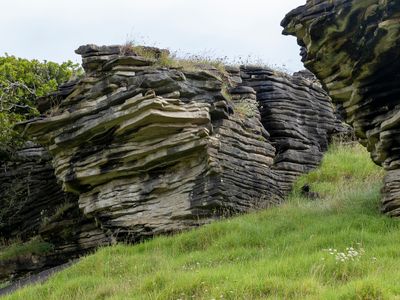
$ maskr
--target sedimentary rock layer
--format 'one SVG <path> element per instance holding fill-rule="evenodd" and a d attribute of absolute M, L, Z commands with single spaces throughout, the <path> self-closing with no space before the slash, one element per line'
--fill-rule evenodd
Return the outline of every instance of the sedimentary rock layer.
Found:
<path fill-rule="evenodd" d="M 212 67 L 194 65 L 190 68 L 166 66 L 162 60 L 168 52 L 152 48 L 146 49 L 148 56 L 138 56 L 135 50 L 117 46 L 111 47 L 89 45 L 78 48 L 77 53 L 82 55 L 86 76 L 77 83 L 68 85 L 67 92 L 57 94 L 58 110 L 53 109 L 51 116 L 29 121 L 24 131 L 38 142 L 47 146 L 52 156 L 56 175 L 65 190 L 79 195 L 79 206 L 85 215 L 93 217 L 102 229 L 113 233 L 117 238 L 135 240 L 156 234 L 171 232 L 206 223 L 221 216 L 280 203 L 283 199 L 295 177 L 317 165 L 326 149 L 328 139 L 337 126 L 330 100 L 317 84 L 305 78 L 279 74 L 268 69 L 245 67 L 241 68 L 231 67 L 222 72 Z M 44 108 L 47 100 L 42 99 Z"/>
<path fill-rule="evenodd" d="M 65 194 L 58 185 L 53 169 L 50 163 L 51 157 L 43 147 L 28 142 L 25 146 L 15 152 L 12 157 L 1 162 L 0 167 L 0 235 L 3 239 L 16 238 L 20 238 L 24 239 L 38 234 L 39 229 L 45 217 L 51 215 L 57 207 L 66 202 L 76 202 L 77 197 L 72 194 Z"/>
<path fill-rule="evenodd" d="M 55 171 L 65 190 L 79 194 L 79 205 L 84 214 L 96 218 L 104 229 L 109 229 L 122 238 L 128 236 L 134 240 L 150 235 L 175 231 L 207 222 L 224 214 L 245 211 L 263 203 L 273 204 L 281 201 L 283 195 L 275 184 L 274 174 L 270 172 L 276 150 L 268 142 L 268 133 L 264 130 L 257 114 L 252 117 L 244 118 L 233 114 L 232 105 L 223 94 L 225 87 L 220 74 L 214 70 L 185 70 L 158 67 L 155 60 L 133 55 L 127 56 L 115 51 L 114 47 L 85 46 L 77 50 L 83 57 L 83 64 L 88 75 L 76 85 L 72 93 L 61 102 L 59 114 L 27 124 L 27 131 L 41 143 L 48 146 L 54 160 Z M 248 98 L 255 102 L 255 91 L 237 95 L 238 101 Z"/>
<path fill-rule="evenodd" d="M 334 116 L 331 100 L 318 81 L 312 74 L 298 73 L 293 76 L 266 68 L 246 66 L 241 68 L 242 83 L 255 89 L 261 115 L 262 123 L 270 135 L 270 139 L 276 150 L 273 167 L 278 176 L 278 185 L 285 193 L 289 192 L 295 179 L 300 175 L 310 171 L 319 164 L 332 136 L 338 134 L 346 132 L 347 128 Z"/>
<path fill-rule="evenodd" d="M 398 1 L 388 1 L 369 0 L 357 1 L 353 0 L 327 1 L 319 1 L 307 1 L 307 4 L 296 9 L 289 13 L 283 21 L 284 33 L 296 36 L 299 44 L 302 48 L 301 52 L 304 64 L 310 70 L 320 79 L 334 101 L 342 107 L 346 115 L 346 119 L 354 128 L 357 135 L 370 152 L 373 160 L 378 164 L 383 166 L 388 172 L 385 182 L 384 194 L 382 202 L 382 210 L 389 215 L 400 216 L 400 202 L 398 172 L 400 164 L 400 146 L 398 135 L 400 128 L 400 91 L 398 87 L 399 83 L 400 57 L 400 7 Z"/>

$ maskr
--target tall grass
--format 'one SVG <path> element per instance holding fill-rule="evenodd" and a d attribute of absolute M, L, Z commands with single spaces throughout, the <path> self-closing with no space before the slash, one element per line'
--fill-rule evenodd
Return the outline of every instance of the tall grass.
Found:
<path fill-rule="evenodd" d="M 35 237 L 30 240 L 24 243 L 18 240 L 14 240 L 12 244 L 0 245 L 0 264 L 2 260 L 3 261 L 17 258 L 18 257 L 26 255 L 40 255 L 49 252 L 53 249 L 53 245 L 49 243 L 44 241 L 39 237 Z"/>
<path fill-rule="evenodd" d="M 218 71 L 222 75 L 226 75 L 225 65 L 226 61 L 224 59 L 216 58 L 210 56 L 204 55 L 193 55 L 187 56 L 183 58 L 178 57 L 176 52 L 163 51 L 160 53 L 155 52 L 151 47 L 141 46 L 137 46 L 132 42 L 127 42 L 122 48 L 122 53 L 128 54 L 133 53 L 142 57 L 149 59 L 155 60 L 156 64 L 161 67 L 173 68 L 177 68 L 182 69 L 188 71 L 197 71 L 201 70 L 214 69 Z"/>
<path fill-rule="evenodd" d="M 300 178 L 287 203 L 279 207 L 222 221 L 188 232 L 171 237 L 161 237 L 135 246 L 119 245 L 104 248 L 54 277 L 46 283 L 26 288 L 15 293 L 5 299 L 317 299 L 400 299 L 400 222 L 382 215 L 378 211 L 379 193 L 383 172 L 370 161 L 368 154 L 361 146 L 335 146 L 330 149 L 319 169 Z M 309 200 L 301 197 L 300 188 L 307 182 L 321 197 L 316 200 Z M 345 252 L 350 246 L 358 252 L 357 257 L 342 262 L 332 253 Z"/>

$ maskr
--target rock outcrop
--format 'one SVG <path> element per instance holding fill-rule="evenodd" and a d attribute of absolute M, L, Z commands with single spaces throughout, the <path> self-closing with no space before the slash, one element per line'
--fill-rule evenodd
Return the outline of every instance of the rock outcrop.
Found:
<path fill-rule="evenodd" d="M 319 1 L 307 1 L 306 5 L 300 7 L 290 12 L 282 22 L 284 33 L 296 36 L 299 44 L 302 48 L 301 52 L 304 65 L 320 79 L 332 98 L 345 113 L 347 122 L 353 126 L 356 134 L 362 144 L 366 146 L 373 160 L 387 170 L 387 174 L 384 184 L 382 204 L 382 211 L 392 216 L 400 216 L 400 146 L 398 136 L 400 129 L 400 91 L 398 87 L 400 64 L 400 7 L 398 1 L 392 0 L 383 1 L 373 0 L 365 0 L 361 1 L 349 0 L 333 1 L 321 0 Z"/>
<path fill-rule="evenodd" d="M 138 55 L 135 50 L 117 46 L 102 46 L 89 45 L 78 48 L 77 53 L 82 55 L 86 76 L 75 84 L 66 85 L 67 92 L 57 94 L 58 111 L 53 108 L 52 115 L 29 121 L 24 128 L 27 134 L 50 150 L 56 175 L 64 190 L 79 195 L 79 206 L 84 215 L 94 218 L 103 231 L 110 232 L 119 239 L 128 239 L 133 241 L 157 234 L 172 232 L 203 224 L 220 217 L 282 202 L 295 178 L 316 166 L 320 161 L 328 143 L 329 136 L 339 129 L 329 98 L 317 83 L 300 76 L 283 75 L 266 68 L 248 67 L 228 67 L 225 72 L 209 66 L 176 67 L 165 63 L 168 52 L 152 48 L 145 49 L 147 55 Z M 46 99 L 41 104 L 46 108 Z"/>
<path fill-rule="evenodd" d="M 273 168 L 278 177 L 278 185 L 285 194 L 291 190 L 292 184 L 298 176 L 307 172 L 318 166 L 324 153 L 327 149 L 331 137 L 336 134 L 346 133 L 348 129 L 342 123 L 339 119 L 332 115 L 332 104 L 330 98 L 322 88 L 318 80 L 310 73 L 298 73 L 293 76 L 266 68 L 243 66 L 241 76 L 244 84 L 255 89 L 260 110 L 262 123 L 269 133 L 271 142 L 276 149 Z"/>

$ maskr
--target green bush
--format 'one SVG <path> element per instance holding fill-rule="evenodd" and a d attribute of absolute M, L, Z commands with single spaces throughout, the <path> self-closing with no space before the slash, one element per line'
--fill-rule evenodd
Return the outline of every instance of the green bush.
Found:
<path fill-rule="evenodd" d="M 38 115 L 37 104 L 37 98 L 56 90 L 60 84 L 69 80 L 73 77 L 81 74 L 81 70 L 78 65 L 68 61 L 61 64 L 46 61 L 30 60 L 11 56 L 7 55 L 0 57 L 0 152 L 16 146 L 21 140 L 20 135 L 12 128 L 16 123 L 33 117 Z"/>

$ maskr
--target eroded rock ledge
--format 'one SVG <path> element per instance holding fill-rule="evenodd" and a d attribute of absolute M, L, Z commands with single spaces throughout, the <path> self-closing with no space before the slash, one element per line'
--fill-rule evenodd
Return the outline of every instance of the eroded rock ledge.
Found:
<path fill-rule="evenodd" d="M 306 5 L 300 7 L 290 12 L 282 22 L 284 33 L 296 36 L 299 44 L 302 48 L 301 52 L 304 64 L 310 70 L 320 79 L 334 101 L 342 107 L 346 114 L 346 119 L 354 128 L 356 134 L 371 154 L 372 159 L 388 171 L 383 191 L 382 210 L 389 215 L 400 216 L 400 141 L 398 137 L 400 129 L 399 84 L 400 72 L 400 7 L 397 0 L 388 1 L 369 0 L 357 1 L 349 0 L 333 1 L 321 0 L 319 1 L 307 1 Z"/>
<path fill-rule="evenodd" d="M 185 68 L 161 65 L 160 59 L 167 52 L 151 48 L 146 51 L 155 51 L 151 58 L 137 55 L 133 50 L 126 53 L 122 46 L 81 46 L 77 51 L 83 58 L 83 65 L 87 75 L 66 93 L 57 93 L 58 106 L 49 116 L 27 122 L 25 132 L 47 147 L 52 155 L 55 172 L 65 191 L 79 195 L 79 206 L 85 215 L 93 217 L 102 229 L 113 233 L 117 238 L 135 240 L 156 234 L 172 232 L 206 223 L 222 216 L 267 206 L 282 202 L 295 177 L 317 165 L 326 149 L 330 135 L 339 130 L 329 98 L 318 84 L 300 76 L 283 75 L 266 68 L 252 67 L 229 67 L 223 72 L 208 66 Z"/>

